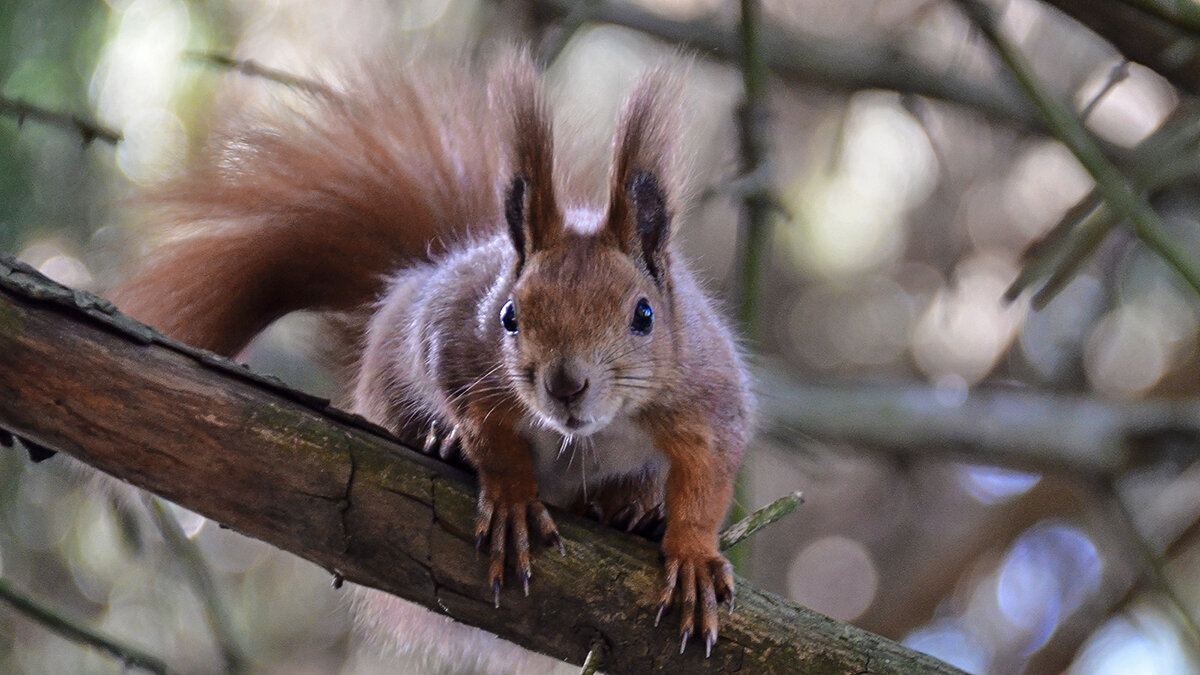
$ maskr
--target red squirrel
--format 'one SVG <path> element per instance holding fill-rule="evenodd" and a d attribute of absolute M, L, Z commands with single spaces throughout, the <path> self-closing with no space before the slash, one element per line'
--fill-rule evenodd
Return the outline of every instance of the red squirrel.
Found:
<path fill-rule="evenodd" d="M 751 430 L 751 396 L 732 333 L 676 248 L 670 235 L 687 175 L 674 142 L 679 124 L 678 80 L 660 68 L 640 80 L 620 114 L 602 201 L 572 185 L 585 182 L 556 164 L 552 121 L 537 73 L 526 57 L 513 56 L 485 78 L 463 68 L 412 65 L 375 68 L 270 113 L 246 114 L 211 141 L 198 163 L 149 196 L 154 216 L 182 229 L 112 295 L 121 310 L 185 342 L 232 357 L 273 320 L 300 308 L 343 312 L 361 340 L 340 346 L 357 364 L 351 408 L 393 432 L 416 422 L 450 432 L 479 477 L 476 543 L 490 554 L 485 580 L 499 602 L 507 558 L 515 563 L 517 581 L 527 593 L 532 574 L 530 539 L 556 544 L 558 532 L 546 504 L 574 510 L 595 509 L 599 495 L 610 520 L 618 509 L 631 529 L 665 509 L 664 572 L 656 622 L 678 597 L 682 652 L 692 635 L 701 635 L 707 655 L 718 637 L 718 602 L 734 603 L 732 568 L 717 550 L 717 532 L 731 501 L 735 471 Z"/>

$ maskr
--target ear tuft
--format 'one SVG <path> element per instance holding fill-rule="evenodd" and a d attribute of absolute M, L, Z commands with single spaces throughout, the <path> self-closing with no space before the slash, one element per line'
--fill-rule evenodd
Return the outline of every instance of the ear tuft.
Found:
<path fill-rule="evenodd" d="M 505 192 L 504 213 L 518 256 L 518 266 L 532 253 L 552 246 L 561 236 L 563 225 L 554 194 L 553 167 L 554 160 L 552 123 L 537 71 L 527 51 L 520 50 L 503 60 L 493 81 L 493 99 L 495 104 L 509 111 L 509 165 L 514 177 Z"/>
<path fill-rule="evenodd" d="M 609 207 L 606 229 L 624 251 L 657 282 L 663 282 L 667 267 L 666 247 L 670 233 L 674 189 L 670 182 L 677 178 L 674 163 L 674 139 L 678 126 L 679 80 L 665 69 L 658 69 L 643 77 L 627 101 L 619 122 L 615 142 Z"/>

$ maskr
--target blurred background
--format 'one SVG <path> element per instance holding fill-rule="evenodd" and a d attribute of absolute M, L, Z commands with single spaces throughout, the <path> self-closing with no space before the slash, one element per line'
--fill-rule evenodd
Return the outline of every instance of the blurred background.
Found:
<path fill-rule="evenodd" d="M 154 229 L 133 226 L 124 201 L 178 169 L 201 144 L 213 115 L 285 85 L 220 65 L 211 56 L 231 57 L 306 78 L 326 74 L 339 61 L 415 43 L 462 50 L 481 42 L 528 41 L 546 63 L 559 118 L 604 156 L 618 104 L 640 71 L 683 50 L 698 55 L 687 82 L 688 139 L 697 166 L 695 203 L 677 229 L 685 249 L 736 317 L 747 263 L 760 272 L 757 316 L 744 341 L 757 367 L 762 430 L 746 461 L 738 506 L 749 510 L 798 489 L 807 500 L 795 514 L 757 535 L 741 553 L 741 570 L 753 583 L 976 673 L 1188 673 L 1200 671 L 1200 451 L 1200 362 L 1196 347 L 1200 295 L 1094 192 L 1093 179 L 1041 118 L 978 29 L 950 0 L 762 0 L 762 52 L 773 72 L 766 86 L 766 159 L 747 181 L 739 113 L 744 97 L 737 33 L 741 6 L 731 0 L 420 0 L 329 3 L 294 0 L 47 0 L 0 3 L 0 248 L 72 287 L 102 292 L 155 243 Z M 1194 4 L 1148 0 L 993 1 L 1001 33 L 1030 60 L 1040 85 L 1085 125 L 1108 158 L 1154 207 L 1173 250 L 1200 265 L 1198 202 L 1200 26 Z M 34 465 L 23 452 L 0 451 L 0 580 L 54 609 L 150 651 L 184 672 L 220 672 L 227 664 L 185 563 L 143 501 L 125 509 L 58 458 Z M 211 574 L 232 641 L 259 673 L 427 672 L 437 665 L 373 650 L 354 636 L 345 598 L 321 569 L 174 507 L 167 507 Z M 61 637 L 0 603 L 0 673 L 122 673 L 120 661 Z M 329 394 L 335 385 L 310 352 L 313 316 L 282 319 L 243 358 L 299 388 Z M 756 257 L 743 255 L 738 235 L 745 200 L 766 202 L 767 245 Z M 122 135 L 115 144 L 68 120 L 48 123 L 20 104 L 77 116 Z"/>

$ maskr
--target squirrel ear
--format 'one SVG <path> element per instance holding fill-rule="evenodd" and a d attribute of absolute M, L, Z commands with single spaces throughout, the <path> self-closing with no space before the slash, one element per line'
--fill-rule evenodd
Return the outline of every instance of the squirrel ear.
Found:
<path fill-rule="evenodd" d="M 526 195 L 528 187 L 528 181 L 524 174 L 518 173 L 512 180 L 506 192 L 504 206 L 504 215 L 512 243 L 517 255 L 517 270 L 523 267 L 527 252 L 527 243 L 525 214 L 526 210 Z"/>
<path fill-rule="evenodd" d="M 668 209 L 666 196 L 655 174 L 648 172 L 642 172 L 631 177 L 626 186 L 626 196 L 631 207 L 632 217 L 637 244 L 630 251 L 637 262 L 656 280 L 661 281 L 665 270 L 665 245 L 669 237 L 671 219 Z"/>
<path fill-rule="evenodd" d="M 658 282 L 663 281 L 667 266 L 666 246 L 669 239 L 672 215 L 671 189 L 663 184 L 672 172 L 672 138 L 676 124 L 676 110 L 669 103 L 678 84 L 665 70 L 658 70 L 643 78 L 627 102 L 618 126 L 613 164 L 609 210 L 605 227 L 620 249 L 628 253 L 641 268 Z"/>
<path fill-rule="evenodd" d="M 553 181 L 553 134 L 551 121 L 535 68 L 525 52 L 519 52 L 505 65 L 498 80 L 498 93 L 501 100 L 511 111 L 510 161 L 514 174 L 504 197 L 504 215 L 518 258 L 518 269 L 532 253 L 551 247 L 561 238 L 563 221 L 556 204 Z"/>

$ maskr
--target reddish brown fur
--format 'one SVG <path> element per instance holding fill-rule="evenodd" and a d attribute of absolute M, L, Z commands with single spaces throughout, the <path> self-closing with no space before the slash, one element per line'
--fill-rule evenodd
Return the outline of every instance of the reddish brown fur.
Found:
<path fill-rule="evenodd" d="M 680 85 L 675 75 L 665 69 L 659 69 L 645 76 L 631 95 L 620 118 L 614 141 L 614 154 L 610 176 L 609 225 L 617 236 L 619 247 L 633 247 L 636 237 L 630 215 L 631 210 L 627 190 L 631 179 L 638 173 L 649 172 L 668 183 L 665 187 L 666 194 L 672 201 L 682 197 L 682 168 L 677 166 L 672 139 L 679 125 L 677 104 L 669 100 L 680 96 Z"/>
<path fill-rule="evenodd" d="M 635 88 L 618 123 L 606 204 L 583 217 L 562 211 L 577 195 L 557 191 L 551 119 L 532 66 L 520 54 L 502 64 L 485 96 L 478 80 L 458 75 L 377 71 L 342 94 L 314 98 L 292 116 L 253 119 L 212 146 L 197 167 L 160 190 L 148 202 L 178 227 L 209 226 L 167 247 L 115 294 L 121 308 L 185 341 L 227 354 L 235 353 L 272 320 L 295 309 L 353 310 L 377 300 L 365 326 L 354 409 L 394 431 L 414 417 L 453 429 L 481 479 L 477 535 L 491 550 L 488 578 L 499 601 L 505 558 L 516 557 L 518 577 L 529 583 L 529 524 L 548 542 L 558 537 L 541 499 L 546 492 L 577 489 L 573 474 L 556 473 L 556 463 L 576 432 L 604 445 L 603 475 L 580 476 L 581 491 L 556 498 L 558 506 L 599 507 L 602 518 L 634 521 L 666 505 L 664 605 L 680 590 L 684 641 L 693 633 L 697 609 L 708 647 L 716 638 L 716 599 L 732 596 L 732 575 L 716 549 L 717 529 L 730 502 L 734 471 L 751 429 L 746 381 L 730 333 L 669 242 L 683 180 L 671 140 L 677 127 L 675 82 L 661 70 Z M 546 383 L 568 375 L 589 386 L 575 404 L 556 397 Z M 653 331 L 634 331 L 630 319 L 643 299 L 653 308 Z M 513 334 L 501 328 L 502 306 L 511 298 L 521 327 Z M 598 232 L 583 233 L 568 227 L 568 217 L 601 223 Z"/>
<path fill-rule="evenodd" d="M 507 81 L 504 90 L 509 100 L 504 101 L 512 110 L 512 131 L 513 147 L 510 172 L 529 181 L 526 190 L 526 217 L 528 221 L 530 238 L 528 244 L 531 250 L 540 250 L 554 245 L 562 230 L 562 219 L 556 199 L 554 184 L 554 150 L 552 124 L 544 96 L 536 75 L 531 68 L 510 64 L 506 67 Z"/>
<path fill-rule="evenodd" d="M 311 97 L 291 116 L 259 114 L 238 119 L 205 150 L 196 166 L 151 193 L 144 201 L 150 218 L 185 237 L 164 247 L 110 296 L 122 310 L 180 340 L 227 355 L 234 354 L 275 318 L 299 309 L 349 309 L 379 296 L 385 274 L 406 262 L 435 253 L 466 234 L 469 228 L 490 222 L 498 204 L 493 181 L 501 163 L 497 127 L 487 124 L 486 101 L 475 92 L 484 86 L 459 70 L 446 72 L 402 71 L 376 65 L 337 95 Z M 460 115 L 446 119 L 444 110 L 455 110 Z"/>

